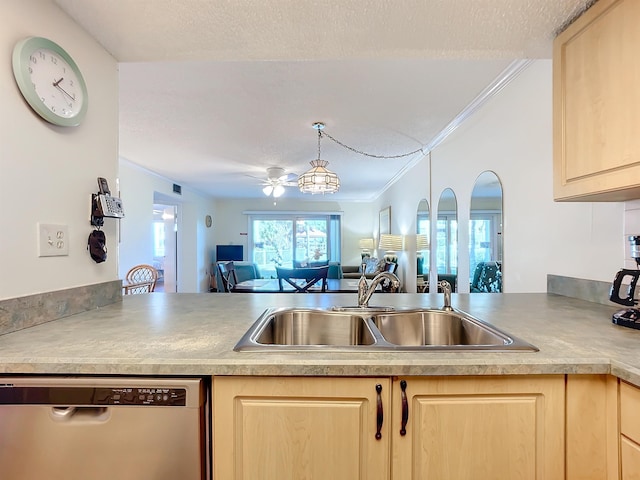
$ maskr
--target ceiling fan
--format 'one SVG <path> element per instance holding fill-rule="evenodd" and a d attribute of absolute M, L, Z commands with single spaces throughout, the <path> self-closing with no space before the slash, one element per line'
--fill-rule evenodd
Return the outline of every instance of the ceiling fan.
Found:
<path fill-rule="evenodd" d="M 267 178 L 263 181 L 262 185 L 264 185 L 263 192 L 267 197 L 272 195 L 275 199 L 279 197 L 285 192 L 285 187 L 296 186 L 298 185 L 298 175 L 293 173 L 285 174 L 285 169 L 278 167 L 267 168 Z"/>

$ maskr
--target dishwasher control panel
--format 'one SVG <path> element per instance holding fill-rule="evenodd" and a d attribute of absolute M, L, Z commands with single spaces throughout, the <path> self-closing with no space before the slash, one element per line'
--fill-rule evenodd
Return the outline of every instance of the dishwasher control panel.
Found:
<path fill-rule="evenodd" d="M 81 386 L 77 387 L 19 386 L 8 384 L 0 384 L 0 405 L 23 404 L 79 406 L 84 405 L 134 405 L 177 406 L 184 407 L 186 403 L 187 390 L 183 388 L 152 387 L 148 386 L 142 387 L 129 386 L 123 387 L 93 387 Z"/>
<path fill-rule="evenodd" d="M 186 406 L 186 389 L 177 388 L 136 388 L 126 387 L 124 388 L 108 388 L 100 389 L 105 397 L 106 405 L 148 405 L 171 406 Z"/>

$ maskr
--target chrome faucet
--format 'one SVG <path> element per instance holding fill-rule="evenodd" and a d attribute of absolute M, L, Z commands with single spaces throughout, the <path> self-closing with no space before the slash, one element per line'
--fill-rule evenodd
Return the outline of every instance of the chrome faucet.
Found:
<path fill-rule="evenodd" d="M 451 286 L 449 282 L 445 280 L 438 281 L 438 287 L 441 288 L 444 294 L 444 305 L 442 309 L 446 311 L 452 311 L 453 309 L 451 305 Z"/>
<path fill-rule="evenodd" d="M 362 308 L 368 308 L 368 303 L 376 288 L 382 281 L 386 279 L 390 280 L 394 289 L 398 289 L 400 286 L 400 280 L 395 274 L 388 272 L 382 272 L 378 274 L 372 279 L 371 284 L 368 284 L 365 274 L 365 265 L 362 265 L 362 274 L 358 283 L 358 306 Z"/>

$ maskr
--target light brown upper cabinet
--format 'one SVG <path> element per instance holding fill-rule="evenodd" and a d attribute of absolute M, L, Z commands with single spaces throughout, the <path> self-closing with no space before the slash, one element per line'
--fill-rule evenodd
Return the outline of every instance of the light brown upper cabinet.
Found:
<path fill-rule="evenodd" d="M 621 201 L 640 198 L 640 54 L 640 2 L 636 0 L 599 0 L 554 40 L 553 60 L 554 174 L 554 199 L 567 201 Z"/>

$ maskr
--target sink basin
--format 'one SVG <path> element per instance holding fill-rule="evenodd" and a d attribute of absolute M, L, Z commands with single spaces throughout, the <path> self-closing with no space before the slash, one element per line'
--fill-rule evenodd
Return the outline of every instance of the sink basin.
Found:
<path fill-rule="evenodd" d="M 511 349 L 538 350 L 535 347 L 465 313 L 460 311 L 432 310 L 417 310 L 384 313 L 375 315 L 373 319 L 376 326 L 386 341 L 392 344 L 405 347 L 427 347 L 445 349 L 470 349 L 474 350 L 487 349 Z"/>
<path fill-rule="evenodd" d="M 466 313 L 458 310 L 424 309 L 393 309 L 380 307 L 364 309 L 353 307 L 335 307 L 329 310 L 295 308 L 266 310 L 242 337 L 233 350 L 240 351 L 252 350 L 271 351 L 302 350 L 379 351 L 385 350 L 402 351 L 460 350 L 465 351 L 538 351 L 536 347 Z"/>
<path fill-rule="evenodd" d="M 287 309 L 263 314 L 257 323 L 247 333 L 243 339 L 246 347 L 276 346 L 283 347 L 351 347 L 363 345 L 370 346 L 376 343 L 376 338 L 373 333 L 370 323 L 364 317 L 347 312 L 334 312 L 321 310 L 303 309 Z"/>

